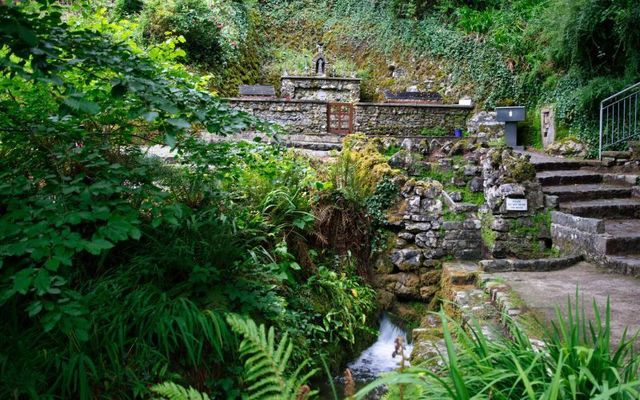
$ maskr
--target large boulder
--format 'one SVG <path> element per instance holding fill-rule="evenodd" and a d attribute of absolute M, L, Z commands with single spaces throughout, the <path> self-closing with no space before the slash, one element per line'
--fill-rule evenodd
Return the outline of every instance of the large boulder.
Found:
<path fill-rule="evenodd" d="M 570 137 L 555 142 L 549 145 L 545 150 L 548 154 L 559 156 L 568 157 L 574 157 L 583 158 L 588 155 L 589 149 L 587 145 L 581 142 L 575 138 Z"/>

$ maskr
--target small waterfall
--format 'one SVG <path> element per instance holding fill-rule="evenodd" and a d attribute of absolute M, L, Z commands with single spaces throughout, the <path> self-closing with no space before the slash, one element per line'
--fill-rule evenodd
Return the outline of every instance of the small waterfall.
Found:
<path fill-rule="evenodd" d="M 388 372 L 397 369 L 400 365 L 400 356 L 392 357 L 395 347 L 395 341 L 398 336 L 402 337 L 405 344 L 404 354 L 407 359 L 409 357 L 413 346 L 407 343 L 406 332 L 392 322 L 386 314 L 383 314 L 380 324 L 379 336 L 376 342 L 371 346 L 362 352 L 358 358 L 347 366 L 352 372 L 354 379 L 359 382 L 366 382 L 371 381 L 378 377 L 381 373 Z M 408 361 L 405 361 L 405 366 L 409 365 Z"/>

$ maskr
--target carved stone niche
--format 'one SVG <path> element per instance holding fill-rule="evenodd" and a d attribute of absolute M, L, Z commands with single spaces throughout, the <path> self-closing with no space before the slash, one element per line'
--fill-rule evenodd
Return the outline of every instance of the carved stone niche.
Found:
<path fill-rule="evenodd" d="M 541 136 L 543 147 L 546 148 L 550 145 L 555 141 L 556 126 L 555 125 L 555 113 L 553 108 L 549 106 L 546 106 L 541 109 Z"/>
<path fill-rule="evenodd" d="M 327 61 L 326 57 L 324 53 L 323 44 L 319 42 L 317 52 L 312 61 L 313 63 L 313 67 L 314 75 L 319 76 L 323 76 L 321 77 L 327 76 L 328 67 L 329 65 Z"/>

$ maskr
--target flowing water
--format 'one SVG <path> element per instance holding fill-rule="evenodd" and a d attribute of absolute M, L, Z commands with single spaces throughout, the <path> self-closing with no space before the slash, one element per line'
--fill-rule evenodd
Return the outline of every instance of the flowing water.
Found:
<path fill-rule="evenodd" d="M 404 355 L 408 360 L 413 346 L 407 343 L 407 336 L 405 331 L 393 323 L 385 313 L 381 319 L 378 338 L 372 345 L 361 353 L 358 358 L 347 365 L 351 372 L 358 390 L 377 378 L 383 373 L 392 371 L 400 367 L 401 358 L 399 355 L 393 356 L 396 338 L 401 337 L 404 344 Z M 342 392 L 344 385 L 344 378 L 340 377 L 336 379 L 336 387 L 339 397 L 342 398 Z M 372 393 L 368 398 L 373 399 L 377 399 L 382 394 L 382 390 L 378 390 L 376 393 Z M 409 362 L 405 360 L 405 366 L 409 366 Z M 329 397 L 322 396 L 325 398 L 333 398 Z"/>

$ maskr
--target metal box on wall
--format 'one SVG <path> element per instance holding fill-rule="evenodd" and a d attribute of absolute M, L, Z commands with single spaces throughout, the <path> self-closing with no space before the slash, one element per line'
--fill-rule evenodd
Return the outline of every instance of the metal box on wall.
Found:
<path fill-rule="evenodd" d="M 500 122 L 515 122 L 524 121 L 526 118 L 526 110 L 524 106 L 513 106 L 511 107 L 496 107 L 496 111 L 497 115 L 496 119 Z"/>

